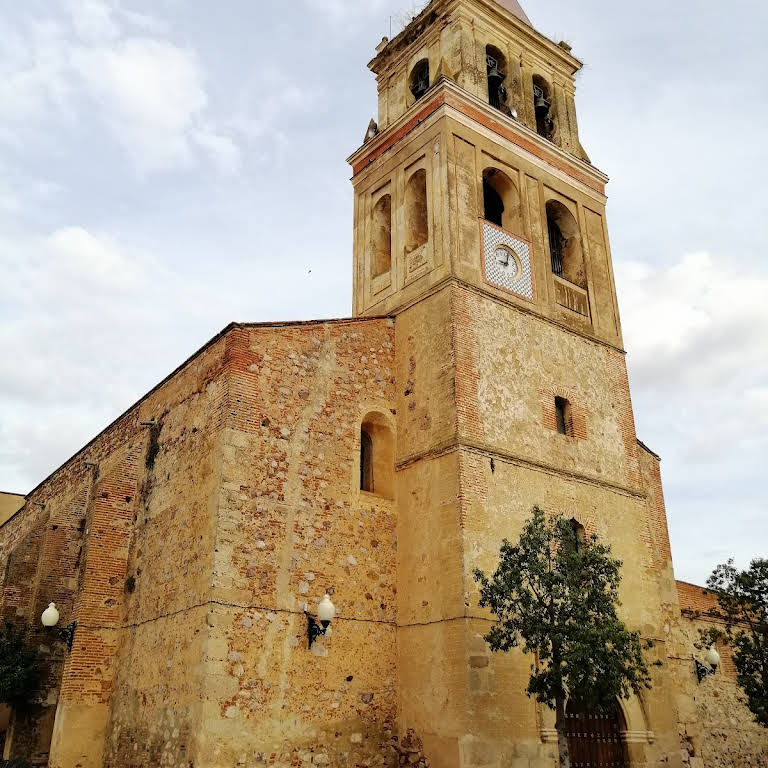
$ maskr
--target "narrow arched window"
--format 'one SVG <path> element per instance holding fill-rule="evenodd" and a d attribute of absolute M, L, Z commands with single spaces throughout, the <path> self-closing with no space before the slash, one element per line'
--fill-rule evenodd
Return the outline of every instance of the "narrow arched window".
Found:
<path fill-rule="evenodd" d="M 579 521 L 573 518 L 569 521 L 573 535 L 573 544 L 576 552 L 579 552 L 583 548 L 586 538 L 586 534 L 584 526 Z"/>
<path fill-rule="evenodd" d="M 499 110 L 508 113 L 509 109 L 507 102 L 508 96 L 505 84 L 507 67 L 505 58 L 501 52 L 496 48 L 489 45 L 486 49 L 486 65 L 489 100 L 490 105 Z"/>
<path fill-rule="evenodd" d="M 533 76 L 534 105 L 536 120 L 536 129 L 538 134 L 550 141 L 553 139 L 554 129 L 554 116 L 552 108 L 549 85 L 541 76 Z"/>
<path fill-rule="evenodd" d="M 560 397 L 555 397 L 555 411 L 557 430 L 561 435 L 573 436 L 573 428 L 570 403 L 567 399 Z"/>
<path fill-rule="evenodd" d="M 520 197 L 517 187 L 506 174 L 496 168 L 488 168 L 483 173 L 484 218 L 488 221 L 513 233 L 520 234 L 522 230 Z"/>
<path fill-rule="evenodd" d="M 411 176 L 406 186 L 405 195 L 406 241 L 406 253 L 410 253 L 426 244 L 429 238 L 428 206 L 427 201 L 427 178 L 425 169 L 419 169 Z"/>
<path fill-rule="evenodd" d="M 394 440 L 393 433 L 386 418 L 383 414 L 374 412 L 367 415 L 364 419 L 361 426 L 360 459 L 360 490 L 369 493 L 388 499 L 394 498 Z"/>
<path fill-rule="evenodd" d="M 419 100 L 428 92 L 430 85 L 430 72 L 429 61 L 425 59 L 417 63 L 411 73 L 410 80 L 410 89 L 415 101 Z"/>
<path fill-rule="evenodd" d="M 569 209 L 562 203 L 556 200 L 550 200 L 546 205 L 546 214 L 551 265 L 554 274 L 583 289 L 587 290 L 587 281 L 579 226 L 576 219 Z"/>
<path fill-rule="evenodd" d="M 374 446 L 373 439 L 370 433 L 364 427 L 361 432 L 360 471 L 360 489 L 367 492 L 373 493 L 375 488 L 374 483 Z"/>
<path fill-rule="evenodd" d="M 381 197 L 374 207 L 372 219 L 372 275 L 376 277 L 391 271 L 392 239 L 392 209 L 391 196 L 387 194 Z"/>

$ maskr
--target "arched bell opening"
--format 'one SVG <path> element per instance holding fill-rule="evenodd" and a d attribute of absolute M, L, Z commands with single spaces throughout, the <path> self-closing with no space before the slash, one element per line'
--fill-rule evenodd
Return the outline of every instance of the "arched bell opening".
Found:
<path fill-rule="evenodd" d="M 549 200 L 546 205 L 546 212 L 548 235 L 552 270 L 554 274 L 586 290 L 587 282 L 583 253 L 581 235 L 577 221 L 568 208 L 562 203 L 556 200 Z"/>
<path fill-rule="evenodd" d="M 505 55 L 497 48 L 489 44 L 486 48 L 486 66 L 489 104 L 502 112 L 509 113 L 508 96 L 506 84 L 508 68 Z"/>
<path fill-rule="evenodd" d="M 553 141 L 555 129 L 555 116 L 550 93 L 550 86 L 544 78 L 536 74 L 533 78 L 534 107 L 536 122 L 536 130 L 538 134 L 549 141 Z"/>
<path fill-rule="evenodd" d="M 430 87 L 430 67 L 428 59 L 423 59 L 416 64 L 412 70 L 409 79 L 409 88 L 414 100 L 419 101 L 426 94 Z"/>
<path fill-rule="evenodd" d="M 501 170 L 494 168 L 487 168 L 483 173 L 483 198 L 484 208 L 483 215 L 486 220 L 514 234 L 521 234 L 522 226 L 521 204 L 519 191 L 513 181 Z"/>

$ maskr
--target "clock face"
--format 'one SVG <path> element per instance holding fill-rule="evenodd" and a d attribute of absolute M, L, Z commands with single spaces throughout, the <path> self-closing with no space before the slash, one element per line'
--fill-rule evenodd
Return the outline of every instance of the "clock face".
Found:
<path fill-rule="evenodd" d="M 513 280 L 519 275 L 520 269 L 517 256 L 511 249 L 501 244 L 495 248 L 494 257 L 498 267 L 508 279 Z"/>
<path fill-rule="evenodd" d="M 482 261 L 484 279 L 490 285 L 515 294 L 530 301 L 534 301 L 535 296 L 531 260 L 531 246 L 529 242 L 486 221 L 481 223 L 483 256 Z"/>

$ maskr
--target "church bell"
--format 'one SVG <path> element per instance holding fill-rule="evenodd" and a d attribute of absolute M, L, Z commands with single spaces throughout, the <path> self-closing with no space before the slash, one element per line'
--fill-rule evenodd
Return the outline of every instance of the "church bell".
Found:
<path fill-rule="evenodd" d="M 487 56 L 487 73 L 488 79 L 498 87 L 504 80 L 506 75 L 498 69 L 498 63 L 494 57 Z"/>
<path fill-rule="evenodd" d="M 536 113 L 543 113 L 544 115 L 548 114 L 551 106 L 550 102 L 546 98 L 544 92 L 540 87 L 534 85 L 535 107 Z"/>

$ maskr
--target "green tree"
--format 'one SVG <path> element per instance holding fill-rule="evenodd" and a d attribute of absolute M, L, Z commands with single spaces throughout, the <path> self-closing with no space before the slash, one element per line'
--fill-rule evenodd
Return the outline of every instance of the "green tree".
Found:
<path fill-rule="evenodd" d="M 0 702 L 15 708 L 21 708 L 30 705 L 37 693 L 41 674 L 41 667 L 36 649 L 28 643 L 25 633 L 7 621 L 4 627 L 0 628 Z"/>
<path fill-rule="evenodd" d="M 517 544 L 503 541 L 498 568 L 491 577 L 476 569 L 475 578 L 480 586 L 480 606 L 490 608 L 497 620 L 485 639 L 493 651 L 507 652 L 520 646 L 525 654 L 536 654 L 536 663 L 532 664 L 527 693 L 555 712 L 561 767 L 569 768 L 570 762 L 565 717 L 566 702 L 570 697 L 596 712 L 614 708 L 618 698 L 626 698 L 652 685 L 644 654 L 653 644 L 642 641 L 638 633 L 630 632 L 617 615 L 621 562 L 613 558 L 609 547 L 601 543 L 596 536 L 586 537 L 578 524 L 560 517 L 548 518 L 535 506 Z"/>
<path fill-rule="evenodd" d="M 755 559 L 747 570 L 739 571 L 732 560 L 717 567 L 707 581 L 708 588 L 717 594 L 718 606 L 708 614 L 725 625 L 725 631 L 715 628 L 702 633 L 702 645 L 707 646 L 726 641 L 733 650 L 733 659 L 738 675 L 738 683 L 746 695 L 747 704 L 759 724 L 768 728 L 768 559 Z"/>

